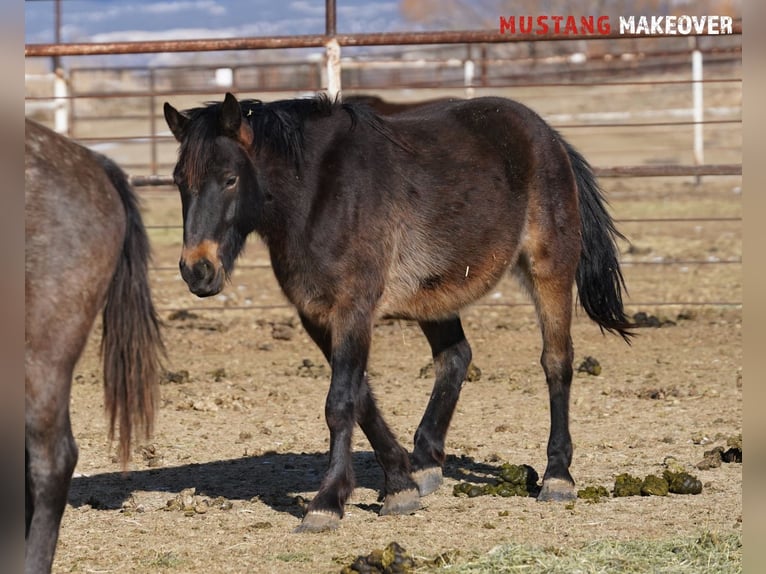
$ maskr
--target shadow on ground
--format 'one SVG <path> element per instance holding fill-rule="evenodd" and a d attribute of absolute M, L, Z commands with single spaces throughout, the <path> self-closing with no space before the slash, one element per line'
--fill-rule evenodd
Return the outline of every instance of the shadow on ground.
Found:
<path fill-rule="evenodd" d="M 68 502 L 76 508 L 87 504 L 98 510 L 118 510 L 136 491 L 159 491 L 174 495 L 187 488 L 196 488 L 196 494 L 213 498 L 222 497 L 228 500 L 249 500 L 256 498 L 276 510 L 289 513 L 300 518 L 303 514 L 302 506 L 296 503 L 296 493 L 312 492 L 317 490 L 327 466 L 327 453 L 266 453 L 262 455 L 213 462 L 133 471 L 127 473 L 117 472 L 72 478 Z M 467 457 L 448 456 L 443 472 L 446 477 L 480 483 L 489 481 L 499 468 Z M 357 452 L 352 455 L 357 486 L 381 491 L 383 487 L 383 475 L 372 452 Z"/>

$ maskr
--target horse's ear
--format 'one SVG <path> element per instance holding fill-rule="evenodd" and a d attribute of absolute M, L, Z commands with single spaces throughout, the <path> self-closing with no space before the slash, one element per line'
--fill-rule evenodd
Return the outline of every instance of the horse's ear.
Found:
<path fill-rule="evenodd" d="M 237 138 L 242 120 L 242 113 L 240 105 L 235 96 L 227 91 L 221 109 L 221 115 L 220 117 L 221 127 L 224 133 Z"/>
<path fill-rule="evenodd" d="M 165 101 L 163 108 L 164 116 L 167 124 L 177 141 L 181 142 L 187 125 L 189 121 L 189 118 L 178 111 L 172 105 Z"/>
<path fill-rule="evenodd" d="M 253 140 L 253 131 L 248 121 L 242 122 L 242 110 L 240 105 L 235 96 L 227 92 L 222 105 L 220 120 L 223 133 L 237 140 L 245 146 L 249 148 L 252 144 Z"/>

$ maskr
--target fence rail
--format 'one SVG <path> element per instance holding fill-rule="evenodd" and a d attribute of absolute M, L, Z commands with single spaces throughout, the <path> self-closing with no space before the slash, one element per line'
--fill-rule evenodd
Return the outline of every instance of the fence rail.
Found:
<path fill-rule="evenodd" d="M 187 40 L 89 43 L 28 44 L 24 47 L 26 57 L 119 54 L 135 54 L 177 52 L 226 51 L 324 47 L 334 41 L 341 46 L 383 46 L 406 45 L 473 44 L 513 43 L 529 42 L 533 36 L 504 34 L 497 30 L 463 30 L 459 31 L 373 33 L 355 34 L 329 34 Z M 544 41 L 592 41 L 646 39 L 646 34 L 623 34 L 612 32 L 608 34 L 545 34 Z M 741 20 L 733 23 L 732 35 L 742 35 Z M 664 34 L 653 34 L 651 38 L 678 38 L 677 34 Z M 692 38 L 707 35 L 702 33 L 692 33 L 685 35 Z"/>

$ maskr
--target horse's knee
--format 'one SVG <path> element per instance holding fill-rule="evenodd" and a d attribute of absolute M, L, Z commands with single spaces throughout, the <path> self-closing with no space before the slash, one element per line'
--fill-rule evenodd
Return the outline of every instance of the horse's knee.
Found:
<path fill-rule="evenodd" d="M 472 352 L 467 340 L 464 339 L 441 352 L 438 356 L 434 358 L 434 367 L 437 380 L 448 380 L 456 382 L 458 384 L 462 383 L 464 379 L 472 359 Z"/>

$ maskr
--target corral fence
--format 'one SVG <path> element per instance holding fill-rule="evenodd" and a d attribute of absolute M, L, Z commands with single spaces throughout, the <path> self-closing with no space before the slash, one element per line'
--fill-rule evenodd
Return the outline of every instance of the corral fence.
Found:
<path fill-rule="evenodd" d="M 648 37 L 612 34 L 579 36 L 575 39 L 568 35 L 513 36 L 494 31 L 464 31 L 370 34 L 338 34 L 335 28 L 335 0 L 326 0 L 326 31 L 324 35 L 91 44 L 27 44 L 26 58 L 53 58 L 60 63 L 63 57 L 128 54 L 217 53 L 220 58 L 211 64 L 194 63 L 165 66 L 73 66 L 44 76 L 27 76 L 27 112 L 87 145 L 104 150 L 130 172 L 133 184 L 147 189 L 166 189 L 173 184 L 169 172 L 175 159 L 175 143 L 162 122 L 161 102 L 170 99 L 196 105 L 203 99 L 220 99 L 223 90 L 264 98 L 326 90 L 331 94 L 365 93 L 412 101 L 429 98 L 435 93 L 466 97 L 491 93 L 515 96 L 531 92 L 541 101 L 542 115 L 571 140 L 583 133 L 616 133 L 631 142 L 631 133 L 661 130 L 671 133 L 667 149 L 662 147 L 662 131 L 648 153 L 646 148 L 626 150 L 627 162 L 605 165 L 587 151 L 599 177 L 620 178 L 653 177 L 679 178 L 730 177 L 741 185 L 741 23 L 735 23 L 733 36 Z M 627 102 L 628 109 L 593 111 L 569 110 L 558 102 L 561 92 L 585 99 L 614 91 Z M 633 224 L 662 226 L 711 222 L 729 224 L 741 234 L 741 216 L 646 217 L 630 220 Z M 665 109 L 630 109 L 629 93 L 650 89 L 666 94 L 675 105 Z M 741 253 L 736 258 L 671 261 L 635 261 L 639 265 L 722 265 L 740 269 Z M 683 302 L 689 304 L 741 307 L 741 290 L 730 300 Z M 176 266 L 158 263 L 157 271 L 177 272 Z M 679 302 L 656 300 L 652 305 L 675 305 Z M 295 49 L 315 49 L 296 58 Z M 290 56 L 274 57 L 278 52 L 289 52 Z"/>

